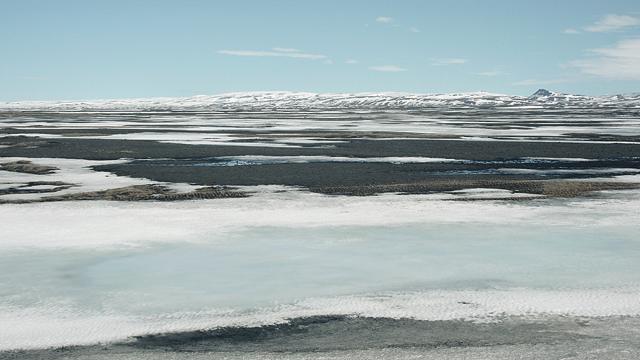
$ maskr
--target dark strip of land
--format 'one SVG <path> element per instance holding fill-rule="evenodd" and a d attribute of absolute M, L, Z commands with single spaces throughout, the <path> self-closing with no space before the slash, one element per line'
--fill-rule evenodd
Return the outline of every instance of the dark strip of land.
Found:
<path fill-rule="evenodd" d="M 415 193 L 447 192 L 471 188 L 488 188 L 509 190 L 515 192 L 556 197 L 573 197 L 600 190 L 618 190 L 638 188 L 638 184 L 617 182 L 587 181 L 590 177 L 609 177 L 622 174 L 617 170 L 607 172 L 609 168 L 626 168 L 628 174 L 640 173 L 640 144 L 495 141 L 428 140 L 370 140 L 354 139 L 328 147 L 279 148 L 275 147 L 220 145 L 193 145 L 166 143 L 154 141 L 83 139 L 43 139 L 35 137 L 15 136 L 2 139 L 9 147 L 0 149 L 0 156 L 28 157 L 32 158 L 53 157 L 104 160 L 127 158 L 135 159 L 127 163 L 98 166 L 94 169 L 122 175 L 149 179 L 164 182 L 184 182 L 206 186 L 275 185 L 300 186 L 315 192 L 339 195 L 370 195 L 386 192 Z M 459 159 L 465 162 L 412 163 L 364 162 L 355 159 L 351 162 L 272 163 L 235 166 L 220 166 L 225 157 L 244 155 L 291 156 L 333 156 L 362 158 L 375 157 L 404 157 L 408 156 Z M 541 161 L 526 161 L 527 157 L 596 159 L 586 162 L 561 160 Z M 540 170 L 538 172 L 512 173 L 501 171 L 505 168 Z M 598 173 L 588 173 L 588 169 L 600 169 Z M 545 172 L 550 170 L 578 170 L 559 172 Z"/>
<path fill-rule="evenodd" d="M 146 358 L 188 358 L 201 355 L 215 357 L 228 354 L 239 354 L 238 358 L 260 358 L 260 354 L 269 353 L 282 356 L 296 354 L 321 357 L 334 351 L 352 351 L 392 349 L 413 349 L 424 352 L 467 348 L 499 349 L 522 345 L 542 349 L 557 346 L 561 347 L 565 352 L 588 348 L 608 356 L 622 353 L 639 354 L 640 346 L 631 332 L 624 330 L 638 325 L 638 318 L 594 319 L 564 317 L 550 318 L 541 321 L 506 318 L 490 323 L 479 323 L 459 320 L 445 321 L 426 321 L 407 319 L 371 318 L 326 315 L 307 318 L 297 318 L 283 324 L 252 327 L 234 327 L 138 336 L 125 341 L 108 344 L 66 347 L 51 349 L 0 352 L 0 357 L 9 360 Z"/>
<path fill-rule="evenodd" d="M 0 145 L 9 145 L 5 148 L 0 148 L 0 157 L 45 157 L 102 160 L 108 160 L 124 158 L 145 159 L 167 158 L 172 159 L 207 158 L 213 157 L 247 155 L 288 156 L 315 155 L 357 157 L 406 157 L 415 156 L 472 160 L 500 160 L 527 157 L 545 157 L 601 159 L 628 158 L 640 157 L 640 144 L 602 143 L 579 143 L 514 141 L 473 141 L 451 140 L 375 140 L 355 139 L 325 147 L 306 146 L 297 148 L 225 145 L 190 145 L 141 140 L 69 139 L 46 139 L 24 136 L 10 136 L 0 139 Z"/>

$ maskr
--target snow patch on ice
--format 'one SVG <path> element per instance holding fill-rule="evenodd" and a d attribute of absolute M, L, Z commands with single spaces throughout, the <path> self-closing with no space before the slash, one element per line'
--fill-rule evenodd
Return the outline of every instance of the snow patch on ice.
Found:
<path fill-rule="evenodd" d="M 621 289 L 571 290 L 534 290 L 528 289 L 437 291 L 406 293 L 392 293 L 364 296 L 346 296 L 326 298 L 314 298 L 272 308 L 261 308 L 250 311 L 218 310 L 177 313 L 149 317 L 94 313 L 79 314 L 71 309 L 46 307 L 23 309 L 0 306 L 0 336 L 3 340 L 0 344 L 0 350 L 39 348 L 111 342 L 138 335 L 237 326 L 257 326 L 286 323 L 290 318 L 324 315 L 339 315 L 394 318 L 410 318 L 418 320 L 466 320 L 478 322 L 494 322 L 505 316 L 516 316 L 534 319 L 543 319 L 549 316 L 603 317 L 608 316 L 640 316 L 640 303 L 637 299 L 640 288 Z"/>

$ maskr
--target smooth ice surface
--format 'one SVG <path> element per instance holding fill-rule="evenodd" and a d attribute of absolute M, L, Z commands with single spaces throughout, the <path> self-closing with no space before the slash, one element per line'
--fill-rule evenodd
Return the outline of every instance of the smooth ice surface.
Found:
<path fill-rule="evenodd" d="M 276 187 L 264 187 L 252 198 L 169 203 L 85 202 L 9 205 L 0 206 L 0 217 L 10 225 L 0 227 L 0 336 L 2 349 L 101 342 L 143 333 L 237 325 L 270 324 L 294 317 L 327 314 L 349 314 L 426 319 L 467 319 L 491 321 L 502 314 L 534 317 L 552 314 L 584 316 L 640 315 L 640 257 L 639 192 L 610 192 L 607 197 L 576 200 L 540 200 L 521 202 L 446 202 L 430 196 L 333 197 L 294 191 L 279 193 Z"/>

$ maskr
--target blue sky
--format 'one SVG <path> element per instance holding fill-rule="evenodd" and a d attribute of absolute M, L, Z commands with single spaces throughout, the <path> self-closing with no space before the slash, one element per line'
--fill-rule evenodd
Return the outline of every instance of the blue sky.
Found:
<path fill-rule="evenodd" d="M 239 91 L 283 90 L 321 92 L 362 92 L 395 91 L 422 93 L 480 91 L 527 95 L 539 88 L 593 95 L 640 91 L 640 2 L 636 0 L 580 1 L 455 0 L 451 1 L 403 0 L 390 1 L 280 0 L 189 1 L 83 0 L 0 0 L 0 101 L 182 96 Z"/>

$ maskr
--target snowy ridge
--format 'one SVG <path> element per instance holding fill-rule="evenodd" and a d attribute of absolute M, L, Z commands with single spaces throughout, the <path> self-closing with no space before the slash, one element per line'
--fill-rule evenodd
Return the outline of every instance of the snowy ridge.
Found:
<path fill-rule="evenodd" d="M 379 93 L 326 93 L 322 94 L 299 92 L 248 92 L 173 98 L 151 98 L 78 101 L 25 101 L 0 103 L 0 111 L 196 111 L 257 110 L 267 111 L 275 110 L 411 110 L 449 108 L 461 109 L 508 108 L 581 108 L 588 109 L 607 108 L 611 109 L 622 108 L 640 108 L 640 94 L 601 96 L 572 95 L 552 92 L 541 89 L 529 97 L 506 95 L 481 92 L 441 94 Z"/>

